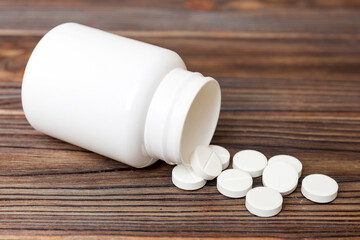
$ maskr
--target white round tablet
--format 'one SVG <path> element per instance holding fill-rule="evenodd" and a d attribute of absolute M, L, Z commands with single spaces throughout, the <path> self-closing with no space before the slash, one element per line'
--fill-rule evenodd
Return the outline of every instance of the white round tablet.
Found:
<path fill-rule="evenodd" d="M 268 161 L 268 165 L 273 163 L 276 162 L 285 162 L 293 166 L 298 173 L 298 178 L 300 177 L 302 173 L 302 169 L 303 167 L 301 162 L 296 158 L 292 156 L 288 155 L 278 155 L 271 157 Z"/>
<path fill-rule="evenodd" d="M 246 194 L 252 187 L 253 180 L 251 176 L 246 172 L 236 169 L 228 169 L 224 171 L 217 177 L 217 188 L 220 193 L 228 197 L 233 198 L 240 198 L 245 196 Z"/>
<path fill-rule="evenodd" d="M 267 187 L 271 188 L 277 191 L 283 195 L 287 195 L 294 191 L 296 188 L 298 181 L 298 174 L 294 167 L 291 165 L 287 163 L 283 162 L 274 162 L 274 163 L 267 165 L 263 172 L 262 181 L 264 186 Z"/>
<path fill-rule="evenodd" d="M 173 168 L 172 173 L 172 181 L 175 186 L 181 189 L 186 190 L 194 190 L 202 188 L 206 183 L 206 180 L 196 175 L 193 171 L 190 166 L 180 165 L 178 165 Z"/>
<path fill-rule="evenodd" d="M 215 178 L 220 174 L 222 170 L 222 166 L 221 161 L 217 155 L 212 149 L 207 146 L 198 146 L 194 151 L 191 156 L 190 159 L 190 163 L 192 168 L 197 175 L 207 180 L 211 180 Z"/>
<path fill-rule="evenodd" d="M 222 166 L 222 170 L 226 169 L 229 165 L 230 159 L 230 154 L 228 150 L 221 146 L 215 145 L 210 145 L 209 147 L 214 151 L 221 161 Z"/>
<path fill-rule="evenodd" d="M 248 211 L 253 214 L 260 217 L 269 217 L 277 215 L 281 211 L 282 207 L 283 199 L 280 193 L 272 189 L 265 187 L 257 187 L 247 191 L 245 205 Z"/>
<path fill-rule="evenodd" d="M 233 168 L 235 169 L 239 169 L 243 171 L 247 172 L 253 177 L 257 177 L 261 176 L 263 171 L 267 164 L 267 159 L 265 155 L 260 152 L 253 150 L 242 150 L 244 151 L 240 151 L 234 155 L 233 160 Z"/>
<path fill-rule="evenodd" d="M 338 189 L 338 185 L 336 181 L 332 178 L 326 175 L 320 174 L 312 174 L 305 177 L 302 182 L 301 191 L 304 196 L 308 199 L 314 202 L 319 203 L 327 203 L 333 201 L 337 196 Z"/>

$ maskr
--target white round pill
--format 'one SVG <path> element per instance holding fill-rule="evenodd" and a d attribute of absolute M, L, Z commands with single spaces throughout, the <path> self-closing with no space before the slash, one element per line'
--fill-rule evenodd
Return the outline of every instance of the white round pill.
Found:
<path fill-rule="evenodd" d="M 277 191 L 283 195 L 287 195 L 294 191 L 296 188 L 298 181 L 298 174 L 294 167 L 291 165 L 287 163 L 283 162 L 274 162 L 274 163 L 267 165 L 263 172 L 262 181 L 264 186 L 267 187 L 271 188 Z"/>
<path fill-rule="evenodd" d="M 230 159 L 230 154 L 228 150 L 221 146 L 215 145 L 210 145 L 209 147 L 214 151 L 221 161 L 222 166 L 222 170 L 226 169 L 229 165 Z"/>
<path fill-rule="evenodd" d="M 308 199 L 314 202 L 319 203 L 327 203 L 333 201 L 337 196 L 338 189 L 338 185 L 336 181 L 332 178 L 326 175 L 320 174 L 312 174 L 305 177 L 302 182 L 301 191 L 304 196 Z"/>
<path fill-rule="evenodd" d="M 206 180 L 196 175 L 193 171 L 190 166 L 180 165 L 178 165 L 173 168 L 172 173 L 172 181 L 175 186 L 181 189 L 186 190 L 194 190 L 202 188 L 206 183 Z"/>
<path fill-rule="evenodd" d="M 191 156 L 190 161 L 192 168 L 197 175 L 207 180 L 211 180 L 215 178 L 220 174 L 222 170 L 222 166 L 221 161 L 217 155 L 212 149 L 207 146 L 198 146 L 194 151 Z"/>
<path fill-rule="evenodd" d="M 260 217 L 269 217 L 277 215 L 281 211 L 282 207 L 283 199 L 280 193 L 272 189 L 265 187 L 257 187 L 247 191 L 245 205 L 248 211 L 253 214 Z"/>
<path fill-rule="evenodd" d="M 217 188 L 220 193 L 228 197 L 233 198 L 240 198 L 245 196 L 246 194 L 252 187 L 253 180 L 251 176 L 246 172 L 236 169 L 228 169 L 224 171 L 217 177 Z"/>
<path fill-rule="evenodd" d="M 235 169 L 239 169 L 243 171 L 247 172 L 253 177 L 257 177 L 261 176 L 263 171 L 267 164 L 267 159 L 265 155 L 260 152 L 253 150 L 242 150 L 244 151 L 240 151 L 234 155 L 233 160 L 233 168 Z"/>
<path fill-rule="evenodd" d="M 292 156 L 288 155 L 278 155 L 271 157 L 268 161 L 268 165 L 273 163 L 276 162 L 285 162 L 293 166 L 294 167 L 298 174 L 298 178 L 300 177 L 302 173 L 302 169 L 303 167 L 301 162 L 296 158 Z"/>

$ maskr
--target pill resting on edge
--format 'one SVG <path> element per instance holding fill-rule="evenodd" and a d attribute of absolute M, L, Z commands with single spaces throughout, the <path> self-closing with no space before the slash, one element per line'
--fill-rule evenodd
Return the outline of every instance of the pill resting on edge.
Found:
<path fill-rule="evenodd" d="M 214 150 L 207 146 L 198 146 L 193 152 L 191 155 L 190 160 L 191 166 L 195 173 L 199 176 L 207 180 L 211 180 L 215 178 L 220 174 L 222 170 L 222 166 L 221 162 L 219 158 L 216 154 Z"/>
<path fill-rule="evenodd" d="M 226 169 L 229 165 L 230 161 L 230 154 L 228 150 L 221 146 L 215 145 L 210 145 L 209 147 L 214 151 L 219 158 L 221 162 L 222 166 L 222 170 Z"/>

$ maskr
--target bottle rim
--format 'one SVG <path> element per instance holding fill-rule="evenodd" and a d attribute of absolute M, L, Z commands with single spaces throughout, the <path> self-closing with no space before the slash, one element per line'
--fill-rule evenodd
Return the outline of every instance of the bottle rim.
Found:
<path fill-rule="evenodd" d="M 145 148 L 149 156 L 155 157 L 163 160 L 170 164 L 188 164 L 191 153 L 198 145 L 208 145 L 213 137 L 219 116 L 221 101 L 221 96 L 220 87 L 217 81 L 210 77 L 205 77 L 199 73 L 195 73 L 181 68 L 176 68 L 168 73 L 158 87 L 150 104 L 146 120 L 144 136 L 144 142 Z"/>

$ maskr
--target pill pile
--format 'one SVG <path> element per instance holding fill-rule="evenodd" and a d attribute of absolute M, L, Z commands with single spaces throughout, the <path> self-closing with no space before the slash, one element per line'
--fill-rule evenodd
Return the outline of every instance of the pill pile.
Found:
<path fill-rule="evenodd" d="M 253 214 L 260 217 L 269 217 L 277 215 L 282 210 L 283 197 L 292 193 L 296 188 L 302 173 L 302 164 L 297 158 L 287 155 L 278 155 L 271 157 L 268 161 L 265 155 L 258 151 L 252 150 L 243 150 L 236 153 L 233 158 L 233 169 L 227 169 L 230 162 L 230 154 L 228 150 L 220 146 L 214 145 L 208 146 L 198 146 L 191 155 L 189 165 L 176 165 L 172 172 L 172 181 L 175 186 L 184 190 L 196 190 L 201 188 L 205 185 L 207 180 L 211 180 L 217 178 L 217 189 L 223 195 L 230 198 L 240 198 L 245 197 L 245 206 L 248 211 Z M 312 174 L 305 177 L 302 182 L 301 191 L 304 197 L 316 203 L 327 203 L 332 201 L 336 198 L 338 190 L 338 185 L 336 181 L 330 177 L 322 174 Z M 252 188 L 253 182 L 253 178 L 262 176 L 263 187 L 258 187 Z"/>

